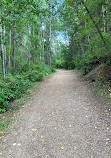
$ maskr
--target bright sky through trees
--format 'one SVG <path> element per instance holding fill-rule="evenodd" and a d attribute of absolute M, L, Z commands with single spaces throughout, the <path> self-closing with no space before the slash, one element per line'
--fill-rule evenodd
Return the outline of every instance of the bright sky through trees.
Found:
<path fill-rule="evenodd" d="M 62 31 L 60 33 L 58 30 L 57 35 L 58 33 L 57 40 L 61 42 L 62 42 L 62 43 L 67 45 L 68 43 L 69 45 L 69 39 L 67 35 L 65 35 L 67 34 Z M 58 3 L 57 8 L 61 6 L 64 1 L 65 0 L 57 0 Z M 59 18 L 58 19 L 59 21 Z"/>

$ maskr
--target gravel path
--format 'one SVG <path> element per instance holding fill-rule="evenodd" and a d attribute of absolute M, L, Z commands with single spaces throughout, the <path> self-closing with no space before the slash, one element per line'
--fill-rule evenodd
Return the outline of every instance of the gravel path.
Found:
<path fill-rule="evenodd" d="M 111 121 L 110 109 L 106 106 L 98 99 L 92 94 L 91 90 L 88 86 L 87 82 L 81 81 L 76 72 L 74 71 L 57 70 L 57 72 L 51 76 L 45 79 L 41 84 L 35 91 L 32 96 L 32 100 L 28 101 L 24 106 L 24 109 L 22 109 L 17 113 L 16 120 L 13 124 L 13 126 L 10 130 L 8 135 L 4 138 L 2 143 L 3 149 L 1 157 L 4 158 L 111 158 L 111 144 L 110 140 L 111 136 L 111 129 L 110 125 Z"/>

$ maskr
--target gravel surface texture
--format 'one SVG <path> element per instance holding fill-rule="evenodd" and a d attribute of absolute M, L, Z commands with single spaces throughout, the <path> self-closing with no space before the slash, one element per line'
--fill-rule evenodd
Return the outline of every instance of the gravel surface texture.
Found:
<path fill-rule="evenodd" d="M 110 108 L 97 98 L 92 92 L 87 82 L 81 80 L 77 73 L 74 71 L 57 70 L 57 72 L 51 76 L 44 79 L 44 80 L 40 85 L 33 93 L 32 97 L 16 115 L 15 118 L 16 118 L 7 136 L 5 136 L 2 142 L 2 149 L 0 152 L 0 158 L 111 158 L 111 112 Z"/>

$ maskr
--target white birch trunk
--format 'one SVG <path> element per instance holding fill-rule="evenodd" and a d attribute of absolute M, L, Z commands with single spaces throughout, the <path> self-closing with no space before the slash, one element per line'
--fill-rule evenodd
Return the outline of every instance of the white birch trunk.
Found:
<path fill-rule="evenodd" d="M 13 65 L 13 69 L 15 72 L 15 50 L 16 38 L 15 36 L 16 32 L 15 33 L 16 29 L 15 31 L 16 23 L 14 20 L 13 33 L 13 62 L 12 67 Z"/>
<path fill-rule="evenodd" d="M 52 59 L 51 46 L 52 34 L 51 35 L 52 27 L 51 28 L 52 20 L 52 2 L 50 0 L 51 4 L 51 16 L 49 24 L 50 22 L 50 69 L 52 66 Z"/>
<path fill-rule="evenodd" d="M 38 36 L 40 40 L 40 48 L 41 46 L 41 31 L 39 29 Z M 39 57 L 41 63 L 41 49 L 40 51 L 40 54 Z"/>
<path fill-rule="evenodd" d="M 107 31 L 107 20 L 106 15 L 107 11 L 107 7 L 103 6 L 102 5 L 103 18 L 104 30 L 105 34 Z"/>
<path fill-rule="evenodd" d="M 50 21 L 50 69 L 52 65 L 52 61 L 51 52 L 51 18 Z"/>
<path fill-rule="evenodd" d="M 28 70 L 30 70 L 30 36 L 29 38 L 30 34 L 30 27 L 28 23 Z"/>
<path fill-rule="evenodd" d="M 48 34 L 47 23 L 46 24 L 46 35 L 47 47 L 47 62 L 49 66 L 49 52 L 48 39 Z"/>
<path fill-rule="evenodd" d="M 9 50 L 8 63 L 8 74 L 10 71 L 10 60 L 11 48 L 11 31 L 10 29 L 9 38 Z"/>
<path fill-rule="evenodd" d="M 41 47 L 40 52 L 40 63 L 42 60 L 42 31 L 40 27 L 39 37 L 40 41 L 40 49 Z"/>
<path fill-rule="evenodd" d="M 2 69 L 3 79 L 4 81 L 6 76 L 5 73 L 5 59 L 4 52 L 4 48 L 3 35 L 3 30 L 2 25 L 0 25 L 0 29 L 1 43 L 1 53 L 2 65 Z M 1 20 L 0 19 L 0 21 L 1 21 Z"/>
<path fill-rule="evenodd" d="M 42 39 L 43 43 L 43 61 L 45 64 L 45 60 L 44 49 L 44 29 L 43 31 L 43 35 Z"/>
<path fill-rule="evenodd" d="M 6 63 L 7 61 L 6 50 L 5 37 L 5 24 L 4 26 L 4 54 L 5 66 L 5 76 L 6 74 Z"/>

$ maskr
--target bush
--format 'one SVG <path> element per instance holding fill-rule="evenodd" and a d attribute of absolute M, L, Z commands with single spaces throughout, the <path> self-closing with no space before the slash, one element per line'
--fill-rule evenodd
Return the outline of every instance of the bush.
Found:
<path fill-rule="evenodd" d="M 11 101 L 24 95 L 27 89 L 28 89 L 32 86 L 34 82 L 41 81 L 42 81 L 43 77 L 55 71 L 56 70 L 52 68 L 51 71 L 48 66 L 47 66 L 42 63 L 40 64 L 35 64 L 37 65 L 31 64 L 31 70 L 26 72 L 26 70 L 25 68 L 23 73 L 22 71 L 22 73 L 18 75 L 17 73 L 13 75 L 11 74 L 9 74 L 6 78 L 4 83 L 1 79 L 0 82 L 0 112 L 4 112 L 8 109 L 9 105 L 9 101 Z"/>
<path fill-rule="evenodd" d="M 43 74 L 37 71 L 33 71 L 35 70 L 28 72 L 25 76 L 25 78 L 31 80 L 29 81 L 34 82 L 41 81 L 43 77 Z"/>
<path fill-rule="evenodd" d="M 52 73 L 56 72 L 56 71 L 52 66 L 51 71 Z"/>
<path fill-rule="evenodd" d="M 63 68 L 64 66 L 63 65 L 64 61 L 60 60 L 56 60 L 55 63 L 56 68 Z"/>
<path fill-rule="evenodd" d="M 105 58 L 105 54 L 104 57 L 101 53 L 101 57 L 99 54 L 99 57 L 96 53 L 88 51 L 86 53 L 82 55 L 80 54 L 76 55 L 74 59 L 73 58 L 73 62 L 75 66 L 75 68 L 80 70 L 81 68 L 83 75 L 85 75 L 90 72 L 93 68 L 99 64 L 101 64 L 102 63 L 104 58 Z"/>

